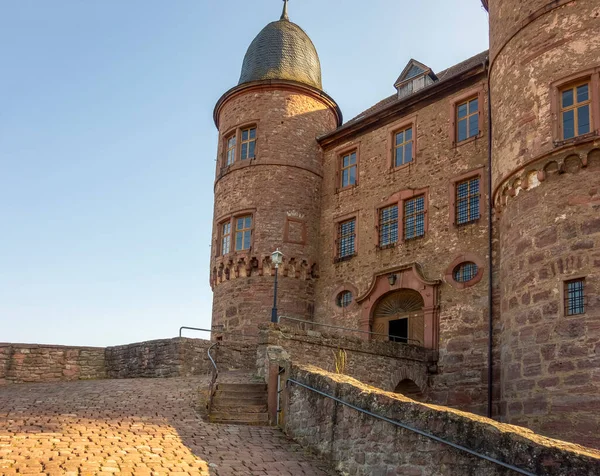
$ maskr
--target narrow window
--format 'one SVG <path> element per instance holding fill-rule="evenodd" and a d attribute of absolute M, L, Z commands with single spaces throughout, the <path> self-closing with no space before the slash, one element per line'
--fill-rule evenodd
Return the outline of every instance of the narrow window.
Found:
<path fill-rule="evenodd" d="M 356 174 L 357 170 L 356 159 L 356 151 L 355 151 L 343 156 L 341 160 L 341 188 L 343 188 L 351 186 L 356 185 Z"/>
<path fill-rule="evenodd" d="M 590 83 L 586 82 L 561 91 L 561 121 L 563 136 L 563 141 L 574 137 L 589 133 L 591 129 L 591 110 Z"/>
<path fill-rule="evenodd" d="M 235 161 L 236 145 L 236 136 L 235 134 L 226 139 L 226 144 L 227 148 L 226 153 L 226 165 L 228 166 L 232 165 Z"/>
<path fill-rule="evenodd" d="M 385 247 L 395 244 L 398 240 L 398 205 L 391 205 L 393 206 L 386 207 L 379 210 L 379 247 Z"/>
<path fill-rule="evenodd" d="M 231 222 L 222 223 L 221 228 L 221 255 L 227 255 L 231 250 Z"/>
<path fill-rule="evenodd" d="M 471 262 L 463 262 L 457 266 L 453 271 L 453 277 L 456 282 L 461 283 L 466 283 L 473 280 L 477 275 L 478 271 L 478 267 L 475 263 Z"/>
<path fill-rule="evenodd" d="M 245 160 L 255 158 L 256 131 L 256 128 L 243 129 L 241 135 L 241 160 Z"/>
<path fill-rule="evenodd" d="M 410 163 L 413 159 L 413 129 L 412 126 L 395 133 L 394 158 L 394 166 L 397 167 Z"/>
<path fill-rule="evenodd" d="M 457 143 L 479 134 L 479 102 L 478 98 L 473 98 L 464 102 L 457 104 L 456 108 L 457 120 L 457 132 L 456 130 Z"/>
<path fill-rule="evenodd" d="M 338 259 L 341 260 L 347 259 L 351 257 L 355 254 L 356 229 L 356 221 L 354 218 L 338 224 Z"/>
<path fill-rule="evenodd" d="M 235 247 L 236 251 L 249 250 L 251 245 L 252 227 L 252 215 L 235 218 L 236 226 Z"/>
<path fill-rule="evenodd" d="M 480 190 L 479 177 L 475 177 L 456 183 L 456 225 L 462 225 L 478 220 L 480 217 Z"/>
<path fill-rule="evenodd" d="M 584 279 L 576 279 L 569 281 L 565 281 L 565 315 L 569 316 L 574 315 L 585 314 L 584 282 Z"/>
<path fill-rule="evenodd" d="M 425 196 L 423 195 L 404 201 L 404 239 L 407 240 L 418 238 L 424 236 L 425 230 Z"/>

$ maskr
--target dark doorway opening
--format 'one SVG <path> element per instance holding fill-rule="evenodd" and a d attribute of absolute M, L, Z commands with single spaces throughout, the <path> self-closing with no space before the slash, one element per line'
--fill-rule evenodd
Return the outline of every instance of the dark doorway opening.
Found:
<path fill-rule="evenodd" d="M 394 320 L 389 321 L 389 337 L 390 341 L 404 343 L 408 343 L 408 317 L 407 318 Z"/>

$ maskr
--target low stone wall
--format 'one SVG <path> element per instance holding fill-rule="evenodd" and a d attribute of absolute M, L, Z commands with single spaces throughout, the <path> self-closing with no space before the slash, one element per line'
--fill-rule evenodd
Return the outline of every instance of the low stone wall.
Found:
<path fill-rule="evenodd" d="M 105 348 L 75 347 L 19 344 L 0 344 L 0 384 L 62 381 L 111 378 L 153 378 L 176 377 L 206 374 L 212 372 L 213 367 L 206 353 L 213 342 L 205 340 L 186 338 L 173 338 Z M 232 343 L 223 344 L 213 350 L 212 354 L 215 358 L 220 371 L 233 369 L 254 370 L 256 361 L 256 343 Z"/>
<path fill-rule="evenodd" d="M 40 382 L 63 381 L 106 378 L 106 372 L 104 358 L 105 348 L 85 347 L 75 347 L 40 345 L 0 343 L 0 384 L 30 382 Z"/>
<path fill-rule="evenodd" d="M 339 348 L 345 350 L 347 359 L 345 373 L 363 382 L 385 390 L 394 391 L 399 382 L 409 379 L 416 383 L 425 398 L 429 385 L 429 375 L 436 372 L 437 353 L 420 347 L 385 341 L 369 341 L 355 337 L 345 337 L 335 334 L 329 334 L 278 325 L 271 325 L 260 328 L 257 366 L 261 375 L 265 375 L 268 363 L 267 351 L 269 347 L 282 347 L 294 363 L 314 365 L 329 371 L 335 371 L 335 355 Z"/>
<path fill-rule="evenodd" d="M 487 476 L 516 474 L 515 472 L 442 443 L 365 414 L 289 381 L 284 394 L 284 426 L 286 433 L 300 443 L 333 462 L 339 470 L 347 474 L 382 476 L 400 474 L 416 476 L 439 475 Z M 490 419 L 444 407 L 419 403 L 406 397 L 367 386 L 347 376 L 332 374 L 312 366 L 292 366 L 286 373 L 286 378 L 290 378 L 360 408 L 399 422 L 537 475 L 600 475 L 600 451 L 540 436 L 524 428 L 498 423 Z"/>

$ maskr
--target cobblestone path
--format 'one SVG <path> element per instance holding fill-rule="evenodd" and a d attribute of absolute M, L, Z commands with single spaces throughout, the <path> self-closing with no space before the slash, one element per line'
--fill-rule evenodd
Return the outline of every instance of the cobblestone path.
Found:
<path fill-rule="evenodd" d="M 125 474 L 146 475 L 330 475 L 326 467 L 278 430 L 270 428 L 210 424 L 203 421 L 194 409 L 198 404 L 199 388 L 207 385 L 207 378 L 109 380 L 0 386 L 0 474 L 59 475 Z"/>

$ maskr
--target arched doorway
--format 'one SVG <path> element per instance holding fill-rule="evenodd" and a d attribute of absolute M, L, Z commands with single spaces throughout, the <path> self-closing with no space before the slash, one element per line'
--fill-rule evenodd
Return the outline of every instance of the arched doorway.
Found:
<path fill-rule="evenodd" d="M 424 312 L 423 314 L 424 301 L 420 293 L 411 289 L 400 289 L 386 294 L 378 300 L 374 307 L 373 314 L 372 329 L 375 334 L 374 339 L 381 340 L 386 340 L 422 346 L 424 343 Z"/>

